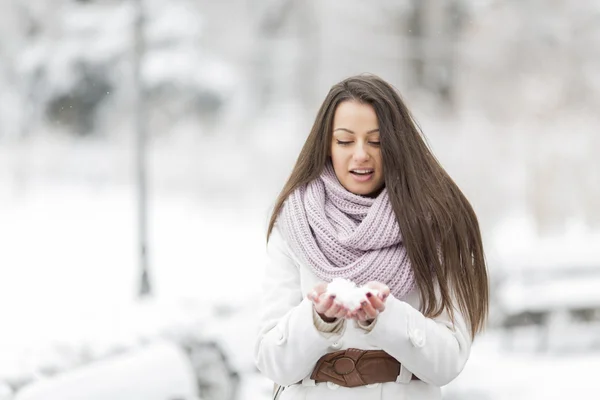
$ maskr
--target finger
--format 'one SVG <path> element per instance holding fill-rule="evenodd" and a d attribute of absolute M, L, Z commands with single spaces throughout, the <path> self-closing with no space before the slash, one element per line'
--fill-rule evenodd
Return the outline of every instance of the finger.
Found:
<path fill-rule="evenodd" d="M 382 290 L 385 285 L 386 287 L 386 285 L 380 282 L 376 281 L 370 281 L 365 285 L 366 287 L 380 291 Z"/>
<path fill-rule="evenodd" d="M 331 308 L 334 302 L 336 296 L 335 295 L 331 295 L 325 296 L 322 295 L 318 303 L 316 303 L 316 309 L 318 313 L 324 314 Z"/>
<path fill-rule="evenodd" d="M 323 309 L 326 310 L 330 308 L 333 304 L 335 300 L 336 296 L 332 294 L 330 295 L 326 294 L 322 294 L 320 297 L 319 302 L 323 305 Z"/>
<path fill-rule="evenodd" d="M 385 305 L 383 301 L 378 297 L 369 292 L 366 295 L 371 304 L 372 307 L 379 312 L 381 312 L 385 309 Z"/>
<path fill-rule="evenodd" d="M 378 296 L 384 300 L 389 296 L 390 292 L 390 290 L 388 286 L 380 282 L 374 281 L 368 282 L 365 286 L 371 289 L 374 289 L 378 291 Z"/>
<path fill-rule="evenodd" d="M 318 303 L 318 296 L 316 292 L 314 291 L 312 291 L 307 294 L 307 298 L 314 303 Z"/>
<path fill-rule="evenodd" d="M 386 285 L 382 285 L 382 286 L 379 290 L 379 294 L 382 301 L 385 301 L 388 297 L 390 294 L 390 290 L 388 286 Z"/>
<path fill-rule="evenodd" d="M 359 309 L 356 313 L 356 318 L 357 320 L 362 322 L 366 321 L 367 317 L 365 311 L 361 309 Z"/>
<path fill-rule="evenodd" d="M 386 301 L 390 294 L 390 290 L 386 285 L 386 288 L 382 291 L 380 293 L 382 301 L 384 302 Z"/>
<path fill-rule="evenodd" d="M 335 303 L 323 313 L 325 315 L 330 318 L 336 318 L 336 316 L 340 310 L 341 309 L 341 305 L 337 303 Z"/>
<path fill-rule="evenodd" d="M 371 318 L 375 318 L 377 316 L 378 312 L 371 304 L 370 302 L 365 300 L 361 303 L 362 307 L 362 309 L 366 314 L 369 319 Z"/>
<path fill-rule="evenodd" d="M 348 311 L 345 307 L 342 306 L 336 315 L 336 318 L 346 318 Z"/>
<path fill-rule="evenodd" d="M 327 291 L 328 284 L 324 282 L 317 284 L 313 289 L 314 292 L 319 296 Z"/>

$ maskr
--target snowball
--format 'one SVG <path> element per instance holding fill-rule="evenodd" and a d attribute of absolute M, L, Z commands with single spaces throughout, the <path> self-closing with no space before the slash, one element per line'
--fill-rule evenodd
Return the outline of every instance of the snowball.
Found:
<path fill-rule="evenodd" d="M 361 302 L 367 300 L 366 293 L 370 292 L 377 296 L 378 290 L 365 287 L 357 287 L 355 283 L 349 280 L 341 278 L 335 278 L 328 284 L 327 291 L 327 295 L 336 295 L 336 301 L 348 309 L 353 310 L 360 308 Z"/>

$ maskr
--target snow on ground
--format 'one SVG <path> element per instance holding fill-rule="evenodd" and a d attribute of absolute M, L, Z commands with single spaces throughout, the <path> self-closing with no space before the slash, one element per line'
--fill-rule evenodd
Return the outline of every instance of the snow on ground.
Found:
<path fill-rule="evenodd" d="M 43 379 L 17 393 L 15 400 L 78 400 L 82 399 L 91 400 L 130 400 L 135 399 L 154 400 L 179 399 L 200 400 L 196 380 L 195 373 L 182 349 L 169 342 L 154 342 L 143 349 L 135 350 L 101 361 L 72 370 L 53 379 Z M 132 385 L 132 381 L 139 384 Z"/>
<path fill-rule="evenodd" d="M 595 377 L 600 369 L 600 351 L 585 351 L 561 353 L 554 352 L 536 353 L 532 351 L 508 352 L 499 347 L 503 339 L 495 331 L 478 339 L 473 346 L 470 358 L 461 375 L 442 390 L 446 400 L 555 400 L 569 398 L 591 400 L 597 399 L 600 391 L 600 381 Z M 566 336 L 562 339 L 567 342 L 570 338 Z"/>
<path fill-rule="evenodd" d="M 255 206 L 237 209 L 205 208 L 187 196 L 151 198 L 149 215 L 151 276 L 157 297 L 146 303 L 135 302 L 138 278 L 135 205 L 133 188 L 99 188 L 35 185 L 22 196 L 0 190 L 0 243 L 4 244 L 0 257 L 0 314 L 3 320 L 0 335 L 0 376 L 30 375 L 37 366 L 60 363 L 76 365 L 77 360 L 69 360 L 69 351 L 84 345 L 97 356 L 115 346 L 128 348 L 144 337 L 153 335 L 161 328 L 199 322 L 197 326 L 206 326 L 206 335 L 220 336 L 237 369 L 252 371 L 252 346 L 257 307 L 242 308 L 257 303 L 264 262 L 266 210 Z"/>

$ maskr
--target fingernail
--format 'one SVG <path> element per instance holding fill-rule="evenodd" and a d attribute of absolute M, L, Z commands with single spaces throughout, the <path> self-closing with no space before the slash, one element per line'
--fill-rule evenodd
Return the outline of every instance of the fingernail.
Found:
<path fill-rule="evenodd" d="M 367 301 L 362 301 L 361 304 L 363 306 L 367 305 Z"/>
<path fill-rule="evenodd" d="M 371 298 L 373 296 L 371 292 L 367 292 L 366 296 L 369 298 Z"/>
<path fill-rule="evenodd" d="M 336 296 L 337 295 L 333 294 L 328 297 L 333 300 L 334 298 L 335 300 Z"/>

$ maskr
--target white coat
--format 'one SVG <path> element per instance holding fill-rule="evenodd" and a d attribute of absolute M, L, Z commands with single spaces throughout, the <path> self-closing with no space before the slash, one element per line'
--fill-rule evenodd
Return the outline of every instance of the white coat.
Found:
<path fill-rule="evenodd" d="M 307 266 L 300 263 L 275 225 L 267 247 L 269 259 L 266 269 L 258 337 L 255 346 L 255 362 L 259 370 L 267 377 L 276 383 L 286 387 L 281 396 L 281 400 L 319 399 L 368 400 L 430 400 L 441 399 L 441 387 L 454 379 L 462 370 L 469 356 L 471 344 L 470 330 L 459 312 L 455 310 L 455 320 L 453 324 L 446 312 L 434 319 L 425 317 L 419 310 L 420 306 L 419 292 L 415 289 L 401 300 L 390 295 L 386 301 L 386 309 L 378 316 L 373 329 L 369 332 L 359 327 L 352 321 L 346 321 L 342 333 L 326 335 L 316 329 L 313 320 L 313 305 L 305 296 L 321 281 Z M 327 353 L 354 347 L 367 350 L 383 350 L 401 362 L 400 374 L 395 382 L 348 388 L 331 383 L 316 383 L 309 378 L 317 360 Z M 411 380 L 413 373 L 420 380 Z"/>

